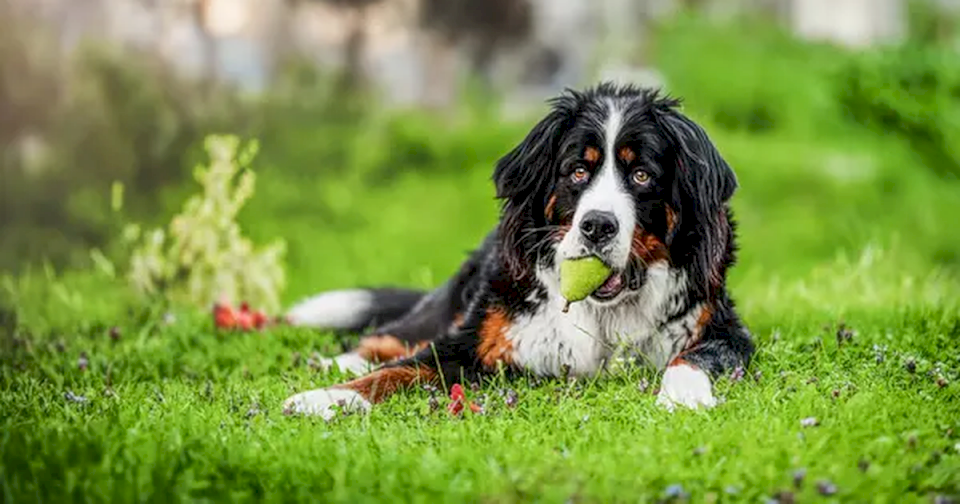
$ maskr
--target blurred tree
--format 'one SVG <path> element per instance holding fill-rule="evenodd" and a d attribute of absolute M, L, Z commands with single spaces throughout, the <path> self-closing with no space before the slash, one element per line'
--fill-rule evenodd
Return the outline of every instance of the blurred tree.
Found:
<path fill-rule="evenodd" d="M 177 74 L 168 62 L 154 52 L 110 44 L 82 43 L 69 53 L 63 52 L 56 30 L 27 9 L 11 9 L 0 0 L 0 204 L 0 270 L 18 268 L 45 258 L 60 266 L 87 258 L 88 247 L 106 245 L 115 235 L 115 216 L 110 213 L 108 193 L 111 183 L 119 181 L 127 186 L 131 211 L 156 217 L 163 189 L 177 184 L 184 176 L 196 144 L 206 133 L 228 126 L 234 131 L 244 131 L 243 110 L 228 92 L 198 92 L 194 82 Z"/>
<path fill-rule="evenodd" d="M 922 45 L 949 45 L 955 42 L 960 31 L 960 17 L 957 12 L 957 8 L 950 9 L 942 2 L 930 0 L 907 0 L 907 10 L 908 37 L 912 42 Z"/>
<path fill-rule="evenodd" d="M 531 33 L 533 26 L 533 11 L 529 0 L 421 0 L 419 21 L 420 27 L 440 37 L 441 41 L 453 45 L 465 44 L 469 50 L 471 66 L 481 76 L 487 75 L 496 52 L 526 39 Z"/>
<path fill-rule="evenodd" d="M 349 32 L 344 48 L 344 62 L 345 70 L 340 85 L 342 91 L 352 91 L 365 86 L 365 78 L 363 72 L 363 57 L 367 42 L 367 21 L 368 11 L 370 7 L 381 2 L 383 0 L 286 0 L 287 4 L 295 9 L 302 4 L 312 2 L 322 3 L 347 10 L 350 14 L 349 19 Z"/>
<path fill-rule="evenodd" d="M 203 65 L 205 78 L 210 82 L 216 82 L 218 78 L 217 41 L 215 37 L 209 30 L 209 0 L 193 0 L 189 6 L 192 16 L 200 34 L 201 46 L 201 51 L 203 55 Z"/>
<path fill-rule="evenodd" d="M 482 76 L 487 75 L 496 53 L 512 44 L 525 40 L 531 33 L 533 22 L 532 6 L 528 0 L 420 0 L 418 8 L 418 27 L 439 38 L 439 43 L 448 46 L 461 46 L 466 48 L 472 69 Z M 288 4 L 295 6 L 307 2 L 319 2 L 352 11 L 350 33 L 344 48 L 348 84 L 359 82 L 362 56 L 366 45 L 366 22 L 369 8 L 385 0 L 287 0 Z"/>
<path fill-rule="evenodd" d="M 158 53 L 163 53 L 163 47 L 169 38 L 168 28 L 173 18 L 188 19 L 195 29 L 199 39 L 201 58 L 201 72 L 202 80 L 209 84 L 217 81 L 219 77 L 219 68 L 217 56 L 217 37 L 210 31 L 210 0 L 175 0 L 171 1 L 157 0 L 135 0 L 142 8 L 150 12 L 153 19 L 152 49 Z"/>

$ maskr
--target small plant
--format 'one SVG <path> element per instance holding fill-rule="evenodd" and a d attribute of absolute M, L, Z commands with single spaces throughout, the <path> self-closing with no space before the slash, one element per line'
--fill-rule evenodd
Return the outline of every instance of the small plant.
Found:
<path fill-rule="evenodd" d="M 124 230 L 124 240 L 136 244 L 131 257 L 129 279 L 137 292 L 150 296 L 160 295 L 171 301 L 207 307 L 218 301 L 230 303 L 245 301 L 269 311 L 280 308 L 279 296 L 286 282 L 282 261 L 286 251 L 286 243 L 281 239 L 258 250 L 242 234 L 236 218 L 243 205 L 254 195 L 255 175 L 248 167 L 257 153 L 259 143 L 252 141 L 239 151 L 240 141 L 235 135 L 212 135 L 205 139 L 204 146 L 210 158 L 209 166 L 196 166 L 194 176 L 202 187 L 202 192 L 189 198 L 178 215 L 174 216 L 166 229 L 159 228 L 143 232 L 135 223 Z"/>

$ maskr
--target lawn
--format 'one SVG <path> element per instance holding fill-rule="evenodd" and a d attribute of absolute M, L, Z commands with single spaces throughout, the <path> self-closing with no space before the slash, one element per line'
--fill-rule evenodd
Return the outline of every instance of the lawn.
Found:
<path fill-rule="evenodd" d="M 755 136 L 724 133 L 708 124 L 718 146 L 737 171 L 742 185 L 733 202 L 740 224 L 740 261 L 731 276 L 731 290 L 759 344 L 752 367 L 715 384 L 723 403 L 711 411 L 669 413 L 654 405 L 659 374 L 636 368 L 594 380 L 494 382 L 466 391 L 485 411 L 453 417 L 446 411 L 447 397 L 419 390 L 395 396 L 366 416 L 343 416 L 331 422 L 282 416 L 280 402 L 293 392 L 334 383 L 343 377 L 314 370 L 312 355 L 337 353 L 341 345 L 333 335 L 288 328 L 241 334 L 216 332 L 207 313 L 158 306 L 138 307 L 119 284 L 88 271 L 36 272 L 6 279 L 5 291 L 14 309 L 4 312 L 3 358 L 0 367 L 0 478 L 4 502 L 175 502 L 179 501 L 640 502 L 685 499 L 695 502 L 788 502 L 943 502 L 960 497 L 960 323 L 956 220 L 960 206 L 957 183 L 945 182 L 919 167 L 908 150 L 870 137 L 804 140 L 776 135 Z M 437 285 L 497 219 L 489 177 L 493 159 L 486 155 L 441 173 L 407 172 L 380 183 L 331 171 L 313 178 L 261 175 L 257 193 L 240 220 L 256 240 L 285 237 L 289 243 L 287 304 L 316 290 L 364 284 Z M 499 140 L 504 153 L 527 127 L 522 123 Z"/>

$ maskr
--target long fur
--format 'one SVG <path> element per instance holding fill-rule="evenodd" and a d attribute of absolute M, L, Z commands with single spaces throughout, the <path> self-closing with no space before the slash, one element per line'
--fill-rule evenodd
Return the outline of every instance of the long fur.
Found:
<path fill-rule="evenodd" d="M 575 114 L 576 101 L 569 96 L 561 96 L 550 101 L 554 109 L 533 128 L 522 142 L 499 160 L 494 170 L 493 179 L 498 198 L 502 201 L 501 219 L 497 227 L 501 242 L 501 252 L 507 270 L 515 280 L 520 280 L 532 274 L 530 261 L 526 260 L 524 252 L 536 247 L 539 234 L 531 231 L 546 226 L 546 217 L 534 208 L 545 208 L 552 188 L 554 168 L 551 164 L 556 157 L 562 132 L 570 125 Z"/>
<path fill-rule="evenodd" d="M 393 313 L 336 362 L 355 367 L 358 378 L 335 386 L 296 394 L 285 402 L 285 411 L 331 416 L 337 401 L 365 411 L 398 390 L 423 382 L 451 384 L 480 381 L 504 369 L 509 376 L 527 372 L 547 376 L 569 373 L 590 375 L 603 371 L 614 357 L 625 354 L 665 371 L 658 402 L 666 407 L 714 407 L 710 378 L 749 363 L 755 347 L 726 289 L 727 270 L 735 261 L 735 225 L 728 201 L 739 187 L 735 174 L 701 127 L 678 110 L 679 102 L 654 90 L 603 83 L 582 91 L 569 90 L 550 101 L 550 110 L 514 148 L 497 161 L 492 178 L 501 207 L 499 222 L 451 278 L 430 293 L 378 290 L 345 309 L 351 326 Z M 593 294 L 562 312 L 559 263 L 586 254 L 595 255 L 610 266 L 612 274 Z M 293 309 L 306 321 L 312 311 L 331 308 L 314 300 L 314 305 L 303 304 Z M 602 223 L 606 232 L 593 232 Z"/>
<path fill-rule="evenodd" d="M 683 258 L 690 261 L 690 271 L 695 280 L 693 286 L 697 291 L 697 295 L 713 299 L 725 278 L 726 253 L 732 252 L 733 240 L 732 220 L 726 204 L 738 187 L 738 182 L 733 171 L 710 141 L 703 129 L 688 118 L 668 109 L 658 111 L 659 124 L 678 148 L 675 153 L 678 179 L 673 196 L 673 204 L 679 215 L 676 229 L 682 231 L 682 236 L 671 236 L 669 241 L 680 240 L 675 249 L 693 252 L 693 257 Z M 684 202 L 694 202 L 685 206 Z"/>

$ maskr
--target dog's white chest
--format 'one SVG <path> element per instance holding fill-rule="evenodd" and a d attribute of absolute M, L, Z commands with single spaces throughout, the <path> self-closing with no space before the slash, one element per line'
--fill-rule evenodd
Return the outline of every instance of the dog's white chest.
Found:
<path fill-rule="evenodd" d="M 674 331 L 662 324 L 672 310 L 671 301 L 683 282 L 682 276 L 664 266 L 654 265 L 649 271 L 647 282 L 634 297 L 614 306 L 599 306 L 586 302 L 574 303 L 566 314 L 561 312 L 564 301 L 549 278 L 544 280 L 548 293 L 548 298 L 535 313 L 514 320 L 506 335 L 513 345 L 512 361 L 538 375 L 561 376 L 568 365 L 571 375 L 591 375 L 601 370 L 617 352 L 625 351 L 639 357 L 649 365 L 660 368 L 664 367 L 677 351 Z"/>
<path fill-rule="evenodd" d="M 581 314 L 582 310 L 571 309 L 567 314 L 560 313 L 559 307 L 548 304 L 532 315 L 516 320 L 507 333 L 507 338 L 512 342 L 514 363 L 538 375 L 547 376 L 561 376 L 567 366 L 572 375 L 588 375 L 597 372 L 605 359 L 610 355 L 596 320 Z"/>

